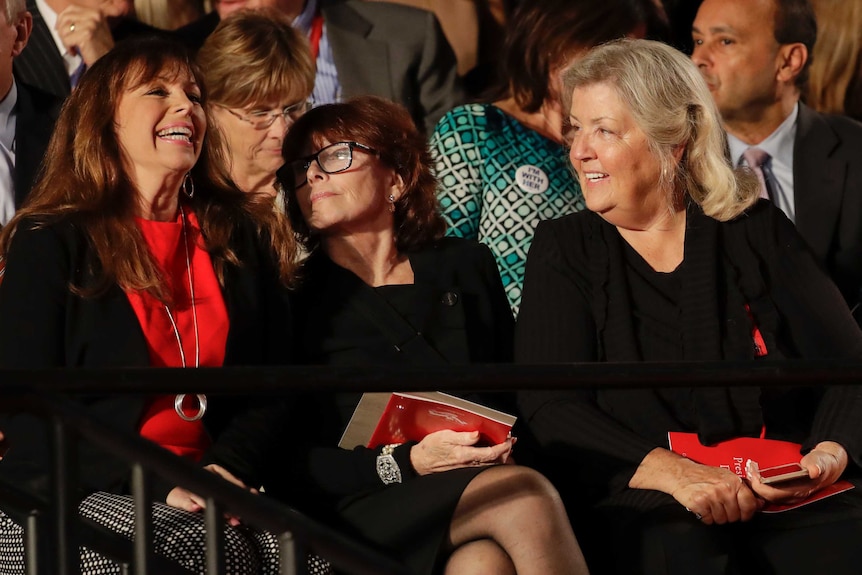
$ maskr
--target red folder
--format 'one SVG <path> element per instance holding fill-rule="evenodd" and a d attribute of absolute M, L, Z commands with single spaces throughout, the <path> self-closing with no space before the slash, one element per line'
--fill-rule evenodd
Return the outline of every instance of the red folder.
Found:
<path fill-rule="evenodd" d="M 784 441 L 762 438 L 742 437 L 720 442 L 712 446 L 706 446 L 700 443 L 697 434 L 682 432 L 668 432 L 669 449 L 682 456 L 702 464 L 728 469 L 745 479 L 745 464 L 748 459 L 755 461 L 760 468 L 764 468 L 799 462 L 802 457 L 800 444 Z M 853 488 L 851 483 L 841 479 L 832 485 L 817 492 L 810 497 L 800 502 L 792 504 L 767 504 L 762 511 L 769 513 L 789 510 Z"/>
<path fill-rule="evenodd" d="M 516 418 L 508 414 L 453 396 L 439 392 L 396 393 L 389 394 L 365 393 L 338 445 L 349 449 L 356 445 L 363 445 L 373 448 L 381 445 L 411 441 L 419 441 L 432 432 L 443 430 L 464 431 L 479 431 L 480 437 L 478 445 L 494 445 L 504 442 L 509 435 Z"/>

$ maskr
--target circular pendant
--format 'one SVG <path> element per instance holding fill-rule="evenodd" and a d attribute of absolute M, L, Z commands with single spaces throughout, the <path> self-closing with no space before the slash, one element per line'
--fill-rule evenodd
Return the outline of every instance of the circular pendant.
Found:
<path fill-rule="evenodd" d="M 183 406 L 186 394 L 177 394 L 174 403 L 175 411 L 180 418 L 185 421 L 192 422 L 200 420 L 205 414 L 207 409 L 207 399 L 205 394 L 196 394 L 197 402 L 198 403 L 197 412 L 190 416 L 186 414 Z"/>

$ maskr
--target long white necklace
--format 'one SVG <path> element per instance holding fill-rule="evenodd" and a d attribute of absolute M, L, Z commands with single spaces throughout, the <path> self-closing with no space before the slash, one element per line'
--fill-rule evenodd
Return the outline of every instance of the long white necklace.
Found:
<path fill-rule="evenodd" d="M 200 367 L 200 357 L 198 322 L 197 318 L 191 262 L 186 229 L 186 221 L 183 209 L 180 205 L 180 210 L 182 229 L 182 237 L 187 267 L 187 273 L 189 284 L 189 294 L 192 308 L 195 343 L 195 368 Z M 203 394 L 197 394 L 198 406 L 198 412 L 192 416 L 186 415 L 183 409 L 185 394 L 177 394 L 174 403 L 175 411 L 180 418 L 186 421 L 197 421 L 203 417 L 207 408 L 207 397 Z M 168 306 L 164 304 L 165 310 L 172 326 L 179 350 L 182 367 L 187 367 L 183 345 L 177 323 Z"/>

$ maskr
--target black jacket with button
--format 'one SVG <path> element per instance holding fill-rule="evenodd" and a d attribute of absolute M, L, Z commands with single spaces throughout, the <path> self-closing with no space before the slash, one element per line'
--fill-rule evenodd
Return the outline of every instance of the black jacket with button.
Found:
<path fill-rule="evenodd" d="M 478 363 L 507 362 L 512 360 L 514 322 L 493 256 L 484 244 L 458 238 L 443 238 L 427 249 L 408 254 L 413 271 L 420 309 L 414 310 L 423 320 L 416 328 L 447 363 Z M 411 353 L 397 350 L 389 334 L 401 328 L 398 321 L 377 313 L 372 321 L 367 314 L 376 309 L 374 300 L 381 297 L 353 273 L 335 264 L 321 252 L 312 255 L 303 270 L 305 282 L 294 297 L 299 361 L 309 364 L 363 364 L 414 365 L 419 362 Z"/>
<path fill-rule="evenodd" d="M 321 252 L 315 252 L 304 265 L 302 286 L 292 295 L 297 361 L 308 364 L 348 366 L 373 365 L 423 365 L 508 362 L 512 360 L 514 321 L 493 255 L 484 244 L 459 238 L 443 238 L 427 249 L 409 254 L 420 309 L 410 316 L 424 318 L 416 328 L 424 342 L 395 346 L 388 334 L 403 329 L 404 323 L 378 312 L 382 297 L 353 273 L 337 265 Z M 262 480 L 269 494 L 310 512 L 316 501 L 332 502 L 382 486 L 374 463 L 380 450 L 358 448 L 350 453 L 336 447 L 345 423 L 364 390 L 358 389 L 353 393 L 323 394 L 303 400 L 303 409 L 269 419 L 247 419 L 245 429 L 237 429 L 214 448 L 212 460 L 253 481 Z M 406 479 L 411 477 L 408 443 L 393 452 Z M 474 398 L 502 409 L 510 408 L 506 397 Z M 279 452 L 280 457 L 267 456 Z"/>

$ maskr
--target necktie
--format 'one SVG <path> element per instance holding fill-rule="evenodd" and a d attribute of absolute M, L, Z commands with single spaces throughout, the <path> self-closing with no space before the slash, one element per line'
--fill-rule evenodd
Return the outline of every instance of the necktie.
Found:
<path fill-rule="evenodd" d="M 73 71 L 70 77 L 70 86 L 74 89 L 86 70 L 87 66 L 85 62 L 82 61 L 78 67 Z"/>
<path fill-rule="evenodd" d="M 749 148 L 743 153 L 743 157 L 748 165 L 756 175 L 760 183 L 761 189 L 760 198 L 770 199 L 769 188 L 766 181 L 762 166 L 770 159 L 770 155 L 766 152 L 758 148 Z"/>

